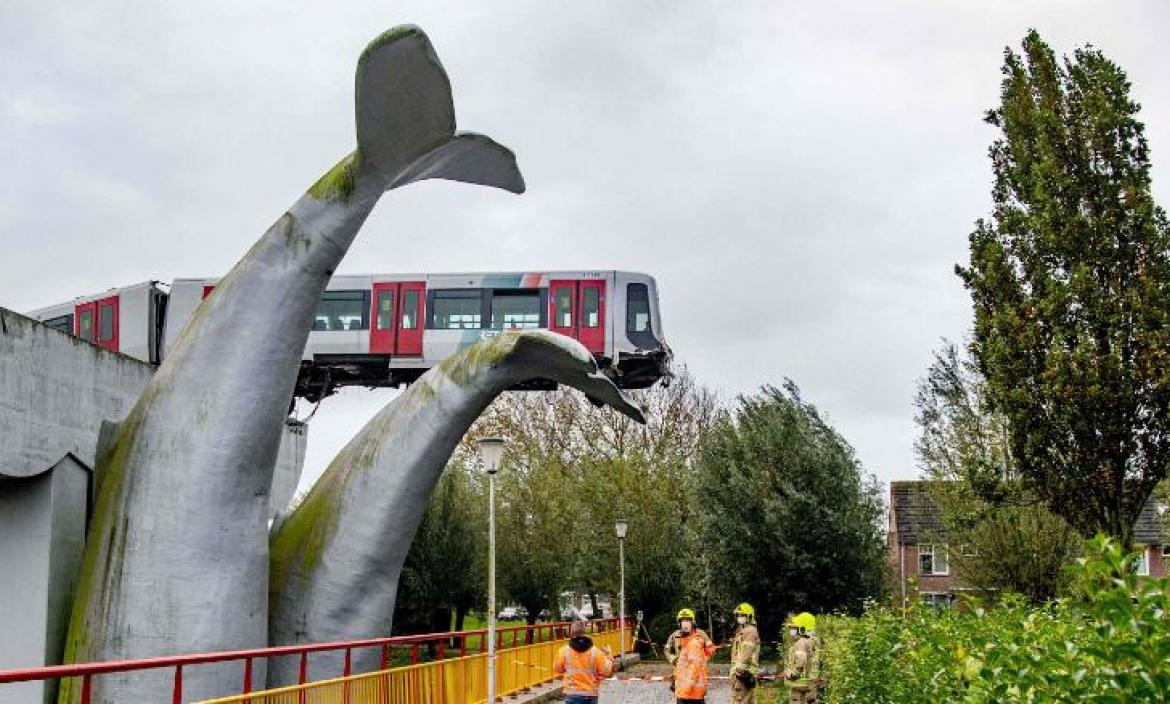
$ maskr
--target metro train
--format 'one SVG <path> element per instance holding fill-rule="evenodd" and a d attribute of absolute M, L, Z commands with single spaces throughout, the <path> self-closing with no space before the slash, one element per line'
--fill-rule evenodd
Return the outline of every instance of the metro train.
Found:
<path fill-rule="evenodd" d="M 508 329 L 547 329 L 579 340 L 620 388 L 645 388 L 670 375 L 671 352 L 664 339 L 656 283 L 649 274 L 618 271 L 561 271 L 548 272 L 334 275 L 322 295 L 303 356 L 295 394 L 310 401 L 318 401 L 344 386 L 386 387 L 408 384 L 441 360 L 476 341 Z M 160 363 L 201 301 L 214 291 L 218 278 L 185 278 L 176 280 L 168 287 L 157 281 L 144 282 L 32 311 L 26 314 L 48 326 L 87 339 L 97 345 L 154 364 Z M 532 388 L 551 388 L 551 382 L 535 382 Z"/>

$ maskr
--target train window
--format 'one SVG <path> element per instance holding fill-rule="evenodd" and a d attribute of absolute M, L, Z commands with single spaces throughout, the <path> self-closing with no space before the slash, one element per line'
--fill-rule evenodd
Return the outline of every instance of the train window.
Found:
<path fill-rule="evenodd" d="M 419 291 L 414 289 L 403 290 L 402 303 L 402 316 L 400 329 L 416 329 L 418 325 Z"/>
<path fill-rule="evenodd" d="M 103 304 L 98 307 L 98 340 L 102 342 L 107 342 L 113 340 L 114 336 L 114 304 Z"/>
<path fill-rule="evenodd" d="M 568 328 L 572 327 L 572 319 L 573 315 L 572 304 L 572 289 L 568 286 L 562 286 L 556 289 L 556 296 L 555 300 L 556 310 L 556 327 L 561 328 Z"/>
<path fill-rule="evenodd" d="M 369 314 L 369 301 L 370 291 L 326 291 L 322 295 L 317 308 L 313 326 L 314 330 L 325 331 L 368 330 Z"/>
<path fill-rule="evenodd" d="M 437 329 L 479 329 L 481 325 L 481 307 L 482 295 L 479 289 L 453 289 L 451 290 L 435 290 L 432 302 L 434 314 L 433 327 Z"/>
<path fill-rule="evenodd" d="M 493 290 L 491 305 L 492 329 L 524 329 L 540 327 L 540 318 L 541 300 L 539 290 L 529 289 Z"/>
<path fill-rule="evenodd" d="M 599 327 L 600 290 L 594 287 L 583 288 L 582 295 L 581 326 L 587 328 L 595 328 Z"/>
<path fill-rule="evenodd" d="M 394 290 L 379 290 L 377 300 L 377 318 L 376 325 L 378 330 L 383 330 L 392 329 L 394 322 Z"/>
<path fill-rule="evenodd" d="M 47 327 L 70 334 L 73 333 L 73 315 L 64 315 L 44 320 L 43 322 Z"/>
<path fill-rule="evenodd" d="M 651 319 L 648 290 L 646 284 L 636 283 L 627 284 L 626 316 L 627 332 L 646 332 L 651 330 Z"/>
<path fill-rule="evenodd" d="M 79 338 L 86 340 L 93 341 L 93 313 L 92 308 L 88 308 L 80 312 L 79 325 Z"/>

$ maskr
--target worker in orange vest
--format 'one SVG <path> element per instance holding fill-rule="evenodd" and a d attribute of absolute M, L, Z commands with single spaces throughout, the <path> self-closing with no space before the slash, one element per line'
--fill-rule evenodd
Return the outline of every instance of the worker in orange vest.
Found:
<path fill-rule="evenodd" d="M 696 627 L 694 622 L 695 616 L 694 611 L 688 608 L 683 608 L 676 614 L 679 627 L 669 638 L 664 647 L 664 652 L 668 660 L 674 667 L 673 682 L 672 686 L 678 704 L 704 704 L 708 685 L 708 673 L 707 660 L 716 652 L 716 646 L 704 632 Z"/>
<path fill-rule="evenodd" d="M 553 667 L 554 673 L 562 675 L 562 686 L 565 697 L 564 704 L 596 704 L 599 694 L 600 680 L 612 676 L 614 669 L 614 661 L 608 646 L 601 649 L 597 648 L 589 637 L 585 635 L 585 621 L 574 621 L 570 627 L 570 642 L 559 650 L 554 658 Z"/>

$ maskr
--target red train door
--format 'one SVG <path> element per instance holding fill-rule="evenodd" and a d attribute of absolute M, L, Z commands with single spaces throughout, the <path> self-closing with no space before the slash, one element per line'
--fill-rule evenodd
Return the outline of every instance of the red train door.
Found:
<path fill-rule="evenodd" d="M 605 280 L 584 280 L 579 282 L 578 305 L 580 313 L 578 317 L 578 339 L 592 354 L 603 354 L 605 350 Z"/>
<path fill-rule="evenodd" d="M 95 340 L 96 336 L 95 332 L 96 318 L 96 302 L 90 302 L 88 303 L 78 304 L 75 308 L 75 328 L 74 333 L 77 337 L 91 342 Z"/>
<path fill-rule="evenodd" d="M 387 354 L 407 356 L 422 356 L 422 349 L 425 282 L 380 282 L 373 285 L 370 333 L 370 353 L 375 354 Z"/>
<path fill-rule="evenodd" d="M 397 313 L 399 305 L 399 284 L 395 282 L 386 282 L 373 284 L 373 294 L 370 331 L 370 353 L 375 354 L 393 354 L 395 350 Z"/>
<path fill-rule="evenodd" d="M 119 296 L 113 296 L 96 301 L 96 308 L 95 343 L 99 346 L 112 351 L 119 351 Z"/>
<path fill-rule="evenodd" d="M 605 280 L 550 280 L 549 285 L 549 326 L 550 330 L 578 340 L 593 354 L 605 353 Z"/>
<path fill-rule="evenodd" d="M 550 280 L 549 285 L 549 327 L 551 331 L 576 339 L 576 327 L 577 315 L 576 310 L 577 288 L 577 282 L 570 280 Z"/>
<path fill-rule="evenodd" d="M 396 349 L 397 354 L 408 356 L 423 356 L 423 323 L 425 288 L 425 282 L 401 282 L 399 292 L 400 297 Z"/>

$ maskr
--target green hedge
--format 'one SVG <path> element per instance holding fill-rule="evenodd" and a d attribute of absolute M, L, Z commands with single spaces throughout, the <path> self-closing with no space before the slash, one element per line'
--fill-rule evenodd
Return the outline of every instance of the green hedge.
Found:
<path fill-rule="evenodd" d="M 906 612 L 874 607 L 857 619 L 829 618 L 819 630 L 823 643 L 822 660 L 828 685 L 821 700 L 827 704 L 1038 702 L 1170 702 L 1170 580 L 1134 577 L 1128 568 L 1131 559 L 1112 541 L 1099 537 L 1089 542 L 1069 597 L 1039 609 L 1018 598 L 1005 597 L 999 605 L 988 608 L 934 610 L 920 606 Z"/>

